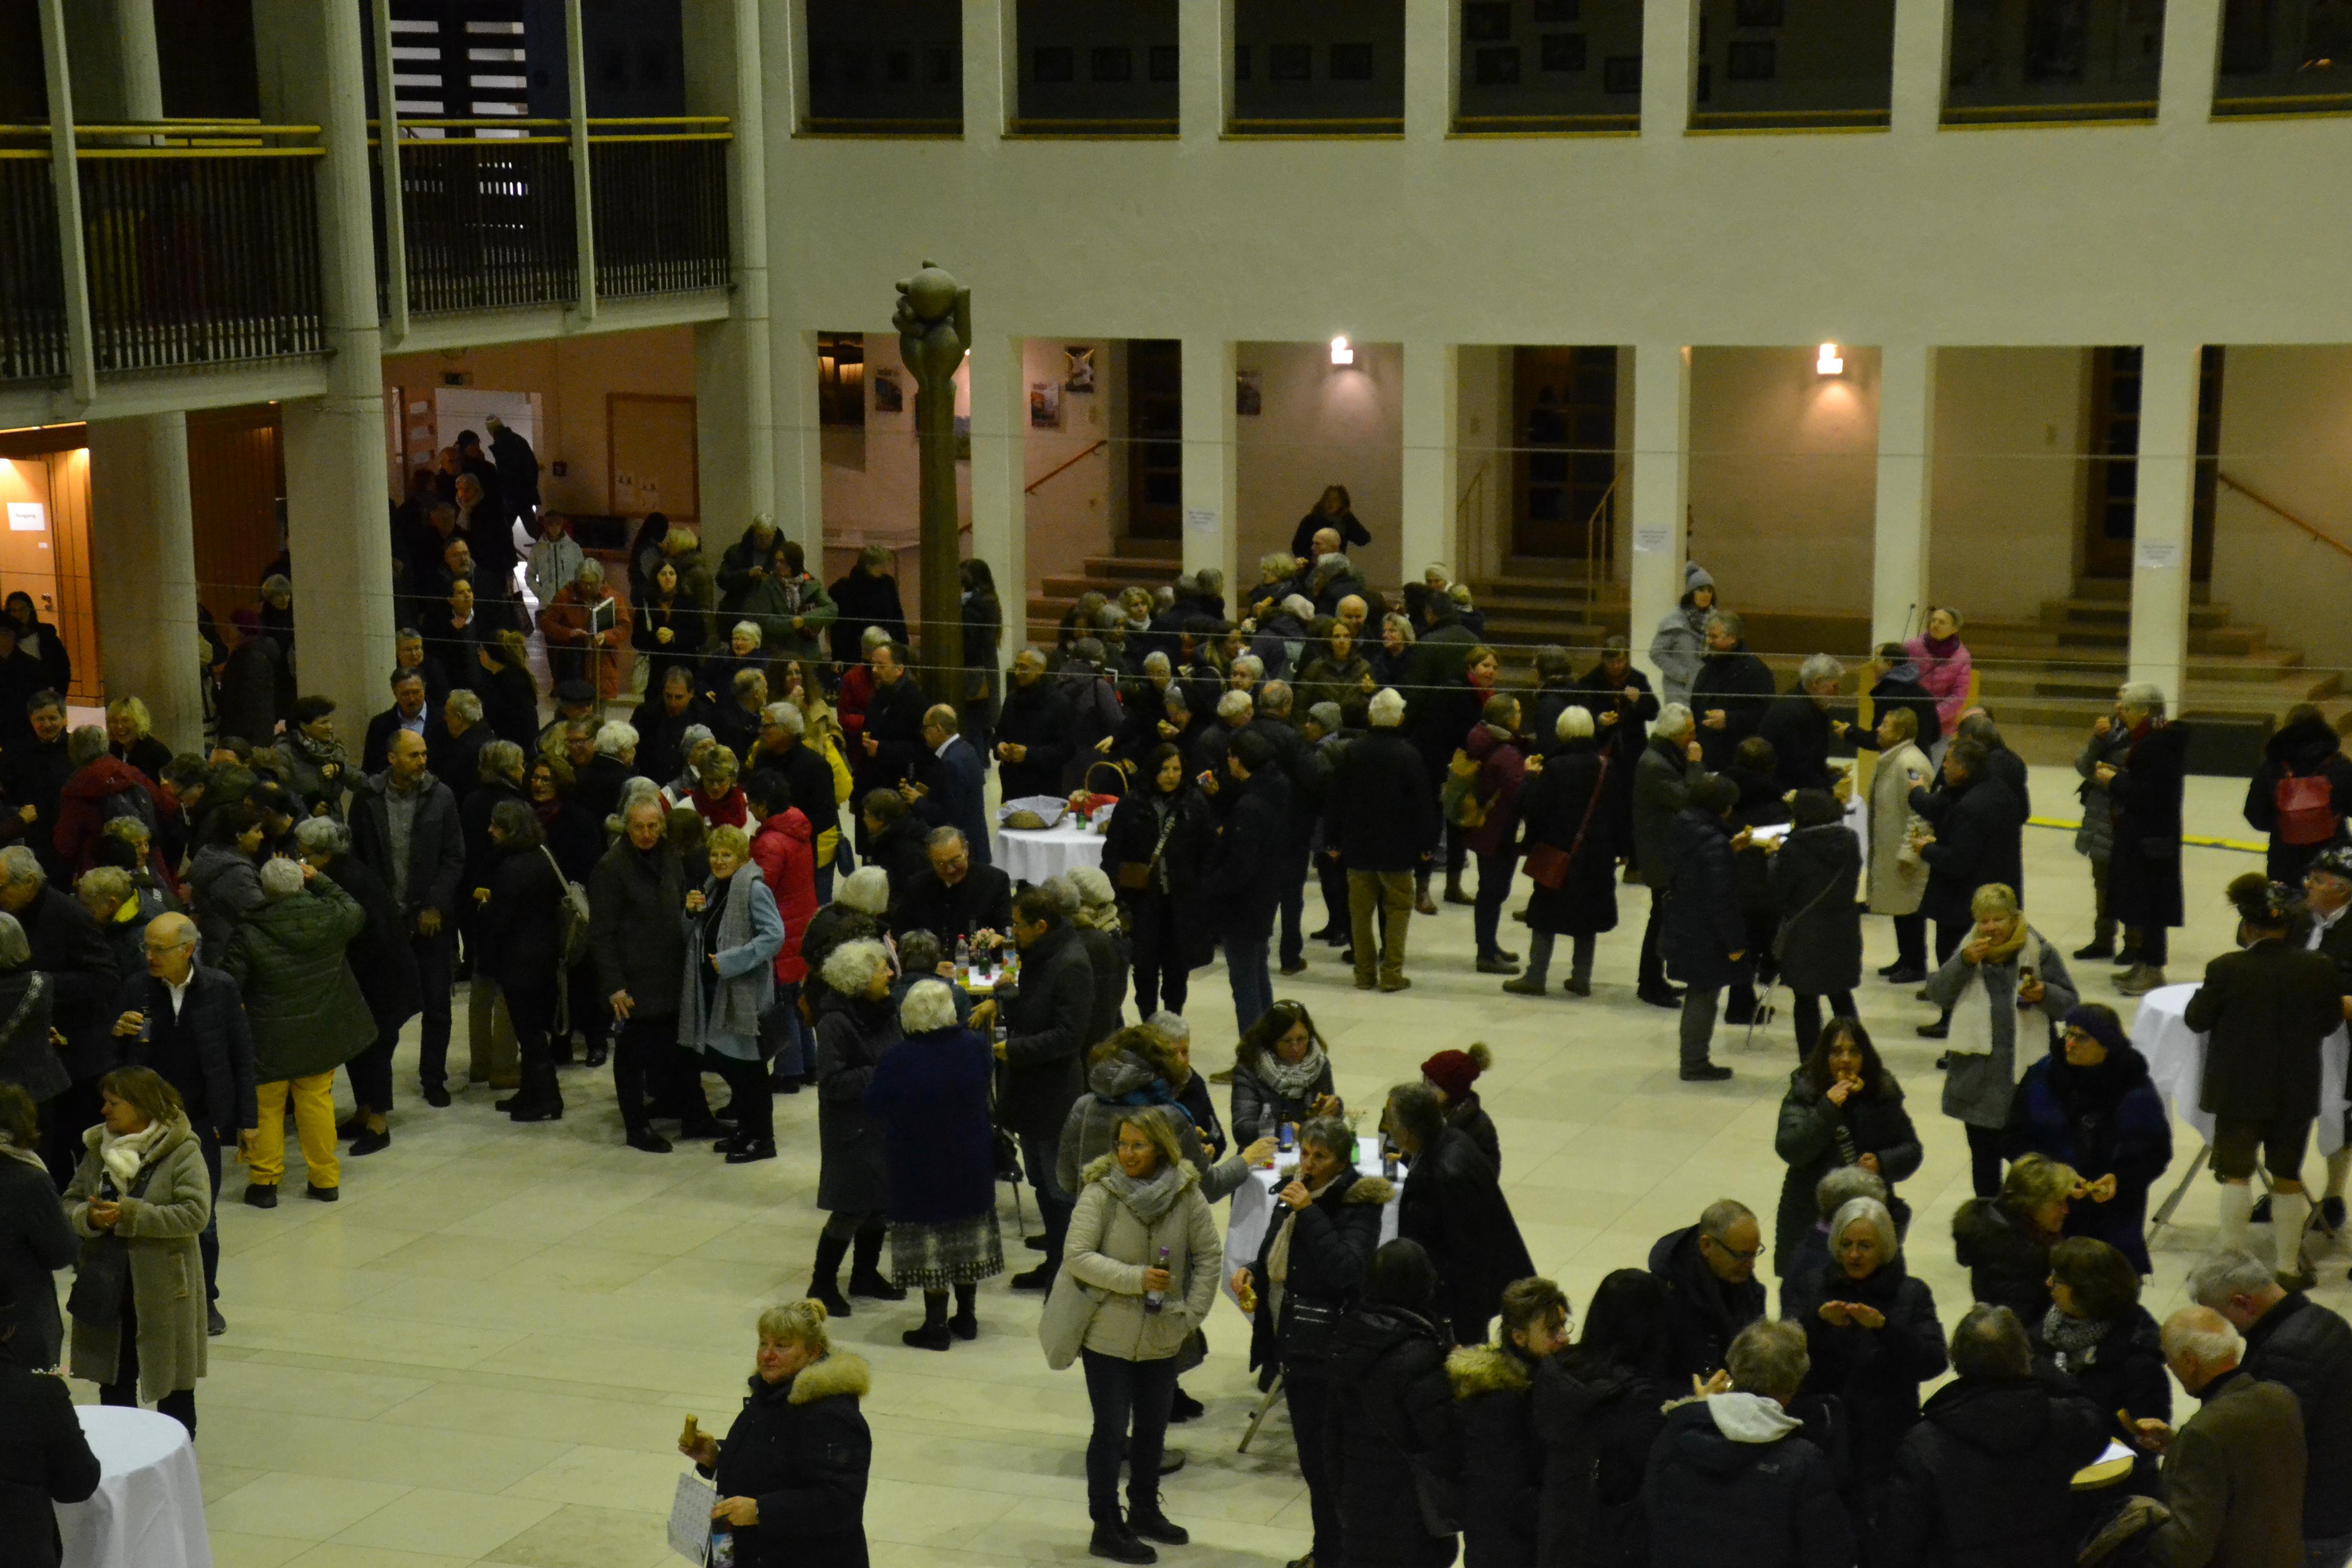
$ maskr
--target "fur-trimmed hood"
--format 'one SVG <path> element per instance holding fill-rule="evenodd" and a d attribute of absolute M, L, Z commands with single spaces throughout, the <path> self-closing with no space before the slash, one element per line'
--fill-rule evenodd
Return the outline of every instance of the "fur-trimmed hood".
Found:
<path fill-rule="evenodd" d="M 1359 1174 L 1346 1189 L 1341 1198 L 1342 1204 L 1383 1205 L 1396 1195 L 1395 1184 L 1388 1179 L 1380 1175 Z"/>
<path fill-rule="evenodd" d="M 1526 1393 L 1532 1385 L 1532 1366 L 1525 1358 L 1500 1345 L 1458 1346 L 1448 1356 L 1444 1367 L 1455 1399 L 1462 1400 L 1487 1393 Z"/>
<path fill-rule="evenodd" d="M 870 1390 L 870 1365 L 863 1357 L 854 1353 L 837 1350 L 800 1370 L 790 1382 L 786 1403 L 796 1406 L 823 1399 L 842 1396 L 863 1398 Z M 756 1394 L 769 1387 L 754 1373 L 751 1380 Z"/>

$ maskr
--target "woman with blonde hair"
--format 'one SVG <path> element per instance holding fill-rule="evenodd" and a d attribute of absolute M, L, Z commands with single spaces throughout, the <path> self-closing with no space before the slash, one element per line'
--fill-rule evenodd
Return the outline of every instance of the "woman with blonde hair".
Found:
<path fill-rule="evenodd" d="M 2060 949 L 2029 926 L 2011 888 L 1998 882 L 1979 887 L 1969 903 L 1975 928 L 1927 984 L 1927 998 L 1949 1012 L 1949 1065 L 1943 1090 L 1942 1110 L 1966 1126 L 1976 1196 L 1987 1200 L 2001 1190 L 2000 1156 L 2012 1101 L 2025 1068 L 2046 1055 L 2051 1030 L 2078 1001 Z M 2021 1033 L 2038 1014 L 2038 1033 L 2021 1040 Z"/>
<path fill-rule="evenodd" d="M 142 700 L 135 696 L 121 696 L 109 701 L 106 707 L 106 729 L 112 756 L 140 770 L 150 781 L 161 783 L 162 770 L 171 763 L 173 753 L 168 746 L 152 737 L 151 714 Z"/>
<path fill-rule="evenodd" d="M 1955 1213 L 1953 1226 L 1957 1260 L 1970 1270 L 1970 1289 L 1977 1302 L 2011 1307 L 2024 1324 L 2042 1322 L 2053 1302 L 2048 1287 L 2051 1251 L 2063 1237 L 2070 1202 L 2082 1193 L 2083 1180 L 2068 1164 L 2028 1152 L 2011 1163 L 1996 1196 L 1971 1199 Z"/>
<path fill-rule="evenodd" d="M 702 1430 L 689 1415 L 677 1446 L 716 1486 L 719 1500 L 712 1509 L 713 1545 L 723 1536 L 731 1542 L 736 1568 L 861 1568 L 868 1557 L 862 1520 L 871 1461 L 871 1436 L 858 1405 L 870 1387 L 870 1368 L 861 1357 L 831 1347 L 823 1303 L 808 1300 L 770 1307 L 759 1317 L 756 1366 L 742 1409 L 723 1441 Z"/>
<path fill-rule="evenodd" d="M 761 1047 L 761 1016 L 773 1000 L 773 962 L 785 939 L 784 924 L 740 826 L 720 825 L 708 833 L 709 879 L 686 894 L 687 973 L 681 996 L 678 1043 L 702 1054 L 728 1083 L 737 1131 L 719 1142 L 730 1164 L 770 1159 L 775 1156 L 770 1094 Z"/>

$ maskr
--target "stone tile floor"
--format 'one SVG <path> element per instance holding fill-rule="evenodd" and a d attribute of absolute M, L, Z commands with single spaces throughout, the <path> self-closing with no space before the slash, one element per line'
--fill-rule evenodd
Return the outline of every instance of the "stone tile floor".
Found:
<path fill-rule="evenodd" d="M 216 1559 L 223 1568 L 448 1568 L 480 1563 L 552 1568 L 655 1568 L 679 1459 L 672 1445 L 688 1413 L 722 1430 L 737 1406 L 761 1307 L 803 1293 L 818 1224 L 814 1095 L 778 1099 L 779 1161 L 727 1168 L 699 1144 L 656 1158 L 622 1148 L 607 1075 L 572 1068 L 563 1122 L 518 1128 L 476 1089 L 439 1113 L 406 1099 L 387 1152 L 345 1164 L 343 1202 L 252 1211 L 226 1190 L 222 1305 L 231 1325 L 199 1390 L 202 1463 Z M 1370 1103 L 1433 1050 L 1484 1038 L 1497 1058 L 1481 1089 L 1501 1129 L 1507 1188 L 1537 1262 L 1582 1303 L 1607 1270 L 1642 1262 L 1652 1241 L 1719 1195 L 1739 1196 L 1769 1217 L 1782 1174 L 1771 1141 L 1794 1044 L 1788 1022 L 1717 1041 L 1735 1080 L 1696 1088 L 1675 1079 L 1674 1016 L 1635 1002 L 1631 986 L 1645 894 L 1627 889 L 1590 1000 L 1510 998 L 1472 970 L 1468 909 L 1413 922 L 1410 993 L 1360 994 L 1329 948 L 1276 992 L 1307 1002 L 1331 1043 L 1339 1089 L 1351 1104 Z M 1046 1372 L 1034 1342 L 1037 1302 L 998 1283 L 982 1289 L 981 1339 L 940 1355 L 900 1346 L 916 1309 L 860 1302 L 836 1338 L 874 1363 L 875 1464 L 866 1522 L 880 1568 L 937 1561 L 942 1550 L 980 1566 L 1081 1559 L 1087 1536 L 1081 1461 L 1088 1412 L 1079 1376 Z M 1208 1414 L 1172 1434 L 1191 1463 L 1166 1484 L 1167 1510 L 1194 1533 L 1172 1563 L 1280 1564 L 1307 1546 L 1306 1502 L 1278 1413 L 1246 1456 L 1234 1450 L 1255 1393 L 1244 1365 L 1246 1324 L 1221 1300 L 1207 1364 L 1186 1379 Z M 1934 1047 L 1912 1036 L 1925 1005 L 1871 977 L 1859 1006 L 1908 1089 L 1928 1158 L 1905 1194 L 1917 1211 L 1912 1268 L 1935 1289 L 1948 1325 L 1965 1302 L 1965 1275 L 1951 1261 L 1947 1219 L 1967 1191 L 1965 1147 L 1958 1125 L 1937 1114 Z M 2070 949 L 2088 937 L 2090 882 L 2066 832 L 2036 828 L 2027 834 L 2029 893 L 2038 927 Z M 2255 857 L 2196 847 L 2186 852 L 2190 928 L 2176 936 L 2175 980 L 2192 978 L 2233 929 L 2220 888 Z M 2161 1316 L 2212 1233 L 2211 1184 L 2200 1182 L 2157 1247 L 2149 1306 Z M 1232 1036 L 1221 970 L 1194 977 L 1195 1062 L 1219 1066 Z M 2190 832 L 2242 837 L 2240 784 L 2191 781 Z M 2037 767 L 2034 791 L 2044 816 L 2073 815 L 2072 773 Z M 2344 1258 L 2325 1268 L 2320 1299 L 2346 1305 Z M 1870 965 L 1892 958 L 1887 923 L 1869 921 Z M 2100 964 L 2080 979 L 2091 998 L 2118 1001 Z M 2176 1173 L 2198 1149 L 2181 1131 Z"/>

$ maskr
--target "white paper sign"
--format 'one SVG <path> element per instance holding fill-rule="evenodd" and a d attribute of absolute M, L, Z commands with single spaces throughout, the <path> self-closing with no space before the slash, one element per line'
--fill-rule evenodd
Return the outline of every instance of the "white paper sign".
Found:
<path fill-rule="evenodd" d="M 1186 509 L 1184 516 L 1184 524 L 1187 531 L 1214 535 L 1218 528 L 1219 515 L 1214 509 Z"/>
<path fill-rule="evenodd" d="M 1633 547 L 1636 552 L 1646 553 L 1665 552 L 1670 546 L 1672 531 L 1670 526 L 1638 526 L 1634 531 Z"/>
<path fill-rule="evenodd" d="M 669 1519 L 667 1539 L 672 1551 L 694 1564 L 703 1564 L 707 1562 L 710 1535 L 711 1512 L 718 1500 L 715 1485 L 702 1480 L 691 1469 L 680 1474 Z"/>
<path fill-rule="evenodd" d="M 38 502 L 13 501 L 6 504 L 9 531 L 13 532 L 47 532 L 47 529 L 44 505 Z"/>
<path fill-rule="evenodd" d="M 2158 571 L 2170 570 L 2179 559 L 2180 547 L 2177 542 L 2140 542 L 2136 547 L 2136 564 L 2138 570 Z"/>

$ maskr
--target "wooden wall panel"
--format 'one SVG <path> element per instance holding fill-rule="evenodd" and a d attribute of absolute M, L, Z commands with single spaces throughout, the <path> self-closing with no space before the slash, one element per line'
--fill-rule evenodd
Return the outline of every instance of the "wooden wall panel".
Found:
<path fill-rule="evenodd" d="M 194 556 L 200 602 L 223 624 L 240 607 L 257 607 L 259 580 L 279 550 L 278 504 L 286 490 L 279 414 L 276 405 L 261 405 L 192 413 L 186 416 L 194 531 Z M 297 617 L 300 613 L 299 584 L 297 581 Z"/>
<path fill-rule="evenodd" d="M 95 705 L 103 700 L 101 657 L 92 578 L 89 504 L 89 466 L 88 447 L 79 447 L 48 457 L 57 605 L 55 619 L 71 658 L 73 680 L 68 696 L 73 703 Z"/>

